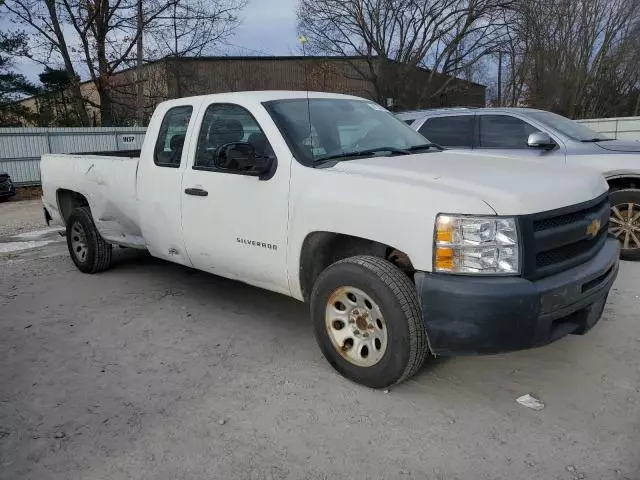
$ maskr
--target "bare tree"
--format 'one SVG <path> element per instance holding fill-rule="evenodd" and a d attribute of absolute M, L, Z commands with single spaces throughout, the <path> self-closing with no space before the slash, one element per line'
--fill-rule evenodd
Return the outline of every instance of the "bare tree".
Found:
<path fill-rule="evenodd" d="M 366 67 L 362 69 L 362 61 L 353 63 L 361 75 L 373 84 L 377 101 L 391 96 L 401 102 L 410 90 L 421 89 L 424 96 L 436 97 L 451 87 L 452 77 L 466 72 L 482 58 L 493 51 L 503 35 L 502 13 L 512 2 L 508 0 L 301 0 L 298 13 L 299 29 L 309 40 L 309 50 L 315 53 L 334 55 L 354 55 L 366 58 Z M 425 82 L 425 75 L 412 75 L 417 67 L 425 69 L 430 73 Z"/>
<path fill-rule="evenodd" d="M 511 104 L 523 103 L 532 106 L 555 111 L 573 117 L 579 117 L 615 114 L 622 108 L 621 102 L 631 103 L 627 98 L 638 90 L 640 75 L 640 55 L 638 47 L 640 42 L 640 0 L 519 0 L 509 25 L 508 41 L 505 45 L 508 59 L 509 80 L 506 84 Z M 631 112 L 633 107 L 627 105 L 626 110 Z"/>
<path fill-rule="evenodd" d="M 193 56 L 198 57 L 210 52 L 222 42 L 229 38 L 240 24 L 239 13 L 247 4 L 249 0 L 178 0 L 148 28 L 147 53 L 148 58 L 171 57 L 177 58 Z M 182 84 L 187 78 L 180 68 L 174 68 L 177 64 L 173 62 L 168 62 L 167 67 L 175 81 L 178 95 L 181 95 Z"/>
<path fill-rule="evenodd" d="M 237 18 L 232 14 L 245 5 L 245 0 L 6 0 L 4 7 L 20 25 L 30 31 L 32 58 L 45 66 L 60 61 L 74 81 L 70 88 L 82 124 L 89 124 L 85 103 L 100 110 L 101 124 L 106 126 L 114 124 L 114 88 L 123 88 L 122 82 L 113 79 L 116 73 L 140 59 L 142 48 L 141 37 L 146 34 L 155 42 L 155 48 L 145 50 L 152 54 L 145 61 L 176 52 L 183 55 L 201 52 L 212 45 L 216 39 L 223 38 L 237 25 Z M 89 77 L 97 92 L 98 102 L 81 94 L 78 73 Z M 137 90 L 144 78 L 130 78 Z M 160 36 L 172 39 L 170 43 L 158 44 Z M 174 32 L 173 37 L 166 34 L 170 28 Z M 77 72 L 77 65 L 82 65 L 81 71 Z"/>
<path fill-rule="evenodd" d="M 193 56 L 201 56 L 229 37 L 240 24 L 238 14 L 247 4 L 247 0 L 179 0 L 172 4 L 149 29 L 150 37 L 147 41 L 149 50 L 153 56 L 172 56 L 176 57 Z"/>
<path fill-rule="evenodd" d="M 56 0 L 7 0 L 2 6 L 10 15 L 11 19 L 20 27 L 27 29 L 30 34 L 30 48 L 21 54 L 47 67 L 55 60 L 61 60 L 71 80 L 70 87 L 76 112 L 82 125 L 88 126 L 90 122 L 81 93 L 79 77 L 76 71 L 72 57 L 72 51 L 63 32 L 62 26 L 64 21 L 61 17 L 61 12 Z"/>

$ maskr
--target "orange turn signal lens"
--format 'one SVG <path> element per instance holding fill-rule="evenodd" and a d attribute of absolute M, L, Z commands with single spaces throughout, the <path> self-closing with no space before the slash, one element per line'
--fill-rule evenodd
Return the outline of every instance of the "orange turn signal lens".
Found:
<path fill-rule="evenodd" d="M 440 270 L 448 271 L 453 270 L 454 256 L 454 252 L 453 248 L 447 247 L 436 247 L 435 262 L 435 269 Z"/>

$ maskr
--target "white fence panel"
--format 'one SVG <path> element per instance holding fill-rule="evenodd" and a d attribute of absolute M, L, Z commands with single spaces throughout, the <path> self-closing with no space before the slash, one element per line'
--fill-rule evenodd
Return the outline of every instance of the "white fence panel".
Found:
<path fill-rule="evenodd" d="M 590 128 L 598 132 L 606 135 L 612 138 L 624 140 L 640 140 L 640 117 L 621 117 L 619 118 L 590 119 L 578 120 L 578 122 L 584 124 Z"/>

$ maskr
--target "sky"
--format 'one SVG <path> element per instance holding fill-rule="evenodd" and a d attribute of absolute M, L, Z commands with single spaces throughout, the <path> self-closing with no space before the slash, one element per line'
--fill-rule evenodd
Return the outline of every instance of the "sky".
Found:
<path fill-rule="evenodd" d="M 233 36 L 229 38 L 226 45 L 221 45 L 215 54 L 242 55 L 297 55 L 299 50 L 296 27 L 296 11 L 298 0 L 249 0 L 249 4 L 240 14 L 242 23 Z M 15 69 L 26 75 L 31 80 L 37 82 L 39 74 L 44 68 L 26 60 L 17 60 Z M 0 29 L 9 28 L 10 24 L 4 18 L 0 22 Z"/>
<path fill-rule="evenodd" d="M 298 0 L 250 0 L 249 4 L 242 13 L 243 23 L 230 42 L 248 49 L 256 49 L 252 52 L 246 49 L 246 55 L 268 54 L 273 55 L 295 55 L 298 51 L 298 46 L 296 26 L 296 11 Z"/>

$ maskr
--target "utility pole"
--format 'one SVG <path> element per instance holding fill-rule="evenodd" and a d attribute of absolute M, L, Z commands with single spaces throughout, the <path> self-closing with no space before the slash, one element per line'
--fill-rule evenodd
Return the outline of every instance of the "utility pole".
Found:
<path fill-rule="evenodd" d="M 501 49 L 498 53 L 498 68 L 497 91 L 497 106 L 500 107 L 502 106 L 502 53 Z"/>
<path fill-rule="evenodd" d="M 137 126 L 143 126 L 144 120 L 144 93 L 142 73 L 143 61 L 143 15 L 142 0 L 137 0 L 137 27 L 136 56 L 137 54 L 136 63 L 136 116 Z"/>

